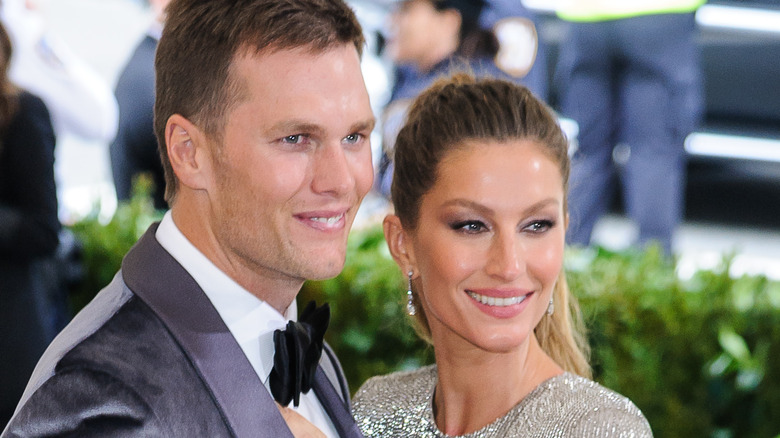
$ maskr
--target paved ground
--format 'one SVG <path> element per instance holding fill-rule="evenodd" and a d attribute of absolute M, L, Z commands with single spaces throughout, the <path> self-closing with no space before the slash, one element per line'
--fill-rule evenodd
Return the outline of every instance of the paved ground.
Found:
<path fill-rule="evenodd" d="M 735 252 L 734 274 L 761 273 L 780 279 L 780 193 L 777 182 L 758 184 L 747 178 L 744 184 L 735 184 L 722 178 L 697 175 L 689 190 L 688 218 L 675 243 L 675 251 L 681 255 L 681 275 L 696 266 L 714 266 L 726 252 Z M 52 29 L 101 74 L 112 88 L 119 71 L 136 42 L 141 38 L 149 19 L 148 14 L 140 0 L 38 0 L 38 4 L 47 17 Z M 96 199 L 102 199 L 107 212 L 111 212 L 115 204 L 108 166 L 107 145 L 90 143 L 73 138 L 64 138 L 58 146 L 57 169 L 65 219 L 87 212 Z M 633 238 L 635 231 L 631 224 L 617 213 L 598 223 L 595 237 L 600 243 L 613 248 L 624 248 Z M 377 204 L 376 200 L 369 200 L 364 211 L 367 216 Z"/>

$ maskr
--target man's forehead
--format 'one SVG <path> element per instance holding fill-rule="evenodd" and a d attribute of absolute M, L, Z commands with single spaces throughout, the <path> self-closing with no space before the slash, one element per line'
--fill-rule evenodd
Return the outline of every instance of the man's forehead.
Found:
<path fill-rule="evenodd" d="M 274 87 L 273 82 L 284 82 L 294 79 L 298 80 L 294 89 L 304 89 L 311 86 L 322 80 L 349 80 L 353 82 L 349 88 L 356 89 L 366 89 L 360 59 L 354 47 L 345 44 L 325 50 L 311 50 L 307 47 L 284 48 L 259 52 L 245 51 L 237 53 L 230 65 L 228 74 L 233 81 L 246 82 L 242 84 L 234 84 L 245 87 L 249 85 L 246 80 L 251 80 L 253 87 L 257 85 Z M 293 90 L 276 90 L 280 91 L 295 91 Z M 257 81 L 259 74 L 261 81 Z"/>
<path fill-rule="evenodd" d="M 346 76 L 355 77 L 360 76 L 360 81 L 355 80 L 354 90 L 361 86 L 365 88 L 359 56 L 353 46 L 344 44 L 324 50 L 317 50 L 310 47 L 280 48 L 267 49 L 259 52 L 249 48 L 244 48 L 236 52 L 229 66 L 228 77 L 232 87 L 241 94 L 245 94 L 249 88 L 264 87 L 275 87 L 274 82 L 284 82 L 291 77 L 307 76 L 306 80 L 298 82 L 295 88 L 305 88 L 320 79 Z M 313 66 L 324 59 L 325 63 L 320 63 L 320 68 L 313 68 Z M 342 69 L 335 76 L 333 70 L 337 68 Z M 356 57 L 350 62 L 350 52 Z M 258 74 L 262 76 L 258 82 Z M 277 89 L 277 91 L 290 91 Z"/>
<path fill-rule="evenodd" d="M 234 88 L 239 94 L 237 101 L 239 105 L 244 103 L 261 109 L 272 108 L 263 122 L 274 126 L 274 131 L 327 133 L 332 127 L 342 135 L 345 129 L 355 132 L 373 128 L 374 116 L 370 106 L 370 99 L 363 78 L 359 60 L 353 49 L 343 44 L 340 48 L 318 53 L 301 48 L 291 49 L 279 49 L 272 52 L 258 54 L 246 51 L 233 63 L 231 76 L 236 83 Z M 351 59 L 350 49 L 355 57 Z"/>

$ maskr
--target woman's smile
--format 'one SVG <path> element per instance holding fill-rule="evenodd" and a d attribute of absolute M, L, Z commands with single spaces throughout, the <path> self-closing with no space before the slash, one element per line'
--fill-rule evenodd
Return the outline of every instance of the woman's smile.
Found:
<path fill-rule="evenodd" d="M 504 297 L 489 294 L 496 291 L 480 291 L 484 293 L 478 293 L 467 289 L 466 293 L 473 301 L 474 305 L 482 312 L 490 316 L 503 319 L 512 318 L 522 313 L 527 307 L 529 300 L 535 294 L 532 292 L 523 293 Z"/>

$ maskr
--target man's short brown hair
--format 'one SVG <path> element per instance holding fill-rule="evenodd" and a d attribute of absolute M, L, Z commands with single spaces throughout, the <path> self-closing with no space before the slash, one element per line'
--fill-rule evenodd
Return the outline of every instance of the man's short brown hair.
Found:
<path fill-rule="evenodd" d="M 364 44 L 362 30 L 352 10 L 341 0 L 173 0 L 168 6 L 165 26 L 156 52 L 156 94 L 154 124 L 166 181 L 166 199 L 171 205 L 177 191 L 177 180 L 170 164 L 165 143 L 165 128 L 168 118 L 174 114 L 180 114 L 201 128 L 211 139 L 220 139 L 226 115 L 240 99 L 243 87 L 230 73 L 233 59 L 244 52 L 259 54 L 288 49 L 307 48 L 314 54 L 344 44 L 353 44 L 360 55 Z"/>

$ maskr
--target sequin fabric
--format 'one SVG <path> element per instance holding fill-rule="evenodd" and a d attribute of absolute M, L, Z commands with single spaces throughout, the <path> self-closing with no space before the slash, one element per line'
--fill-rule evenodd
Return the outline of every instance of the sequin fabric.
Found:
<path fill-rule="evenodd" d="M 540 438 L 585 437 L 602 438 L 639 438 L 652 437 L 650 426 L 640 410 L 628 399 L 590 380 L 567 373 L 546 380 L 506 414 L 478 431 L 461 436 L 467 438 L 507 437 Z M 432 398 L 437 377 L 435 364 L 410 372 L 403 372 L 372 378 L 361 387 L 353 401 L 353 413 L 365 437 L 406 437 L 445 438 L 450 437 L 439 431 L 433 419 Z"/>

